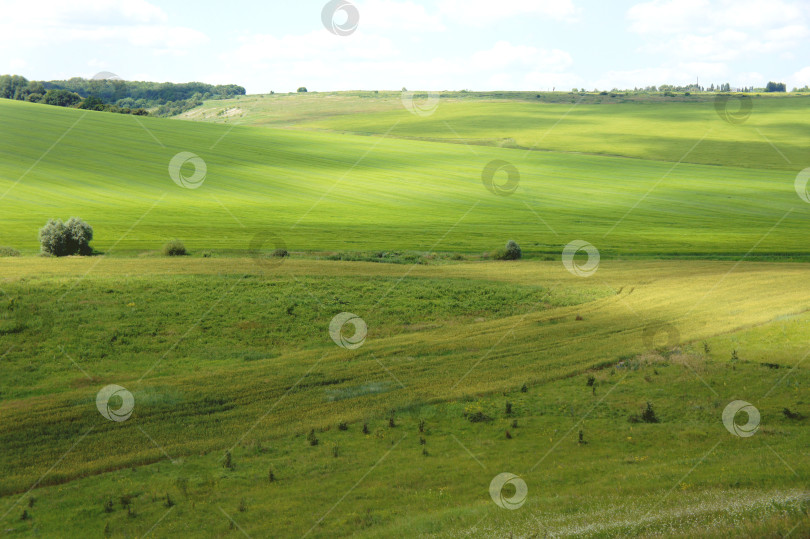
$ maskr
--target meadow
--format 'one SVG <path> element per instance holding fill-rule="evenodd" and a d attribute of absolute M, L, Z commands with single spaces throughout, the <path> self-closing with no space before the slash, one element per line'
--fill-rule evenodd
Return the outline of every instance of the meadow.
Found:
<path fill-rule="evenodd" d="M 29 253 L 37 252 L 37 231 L 50 218 L 80 216 L 97 228 L 95 246 L 99 251 L 129 253 L 156 250 L 169 239 L 178 238 L 193 250 L 247 251 L 252 243 L 277 243 L 295 252 L 375 251 L 457 252 L 476 256 L 503 246 L 511 238 L 519 243 L 528 257 L 558 257 L 564 246 L 577 238 L 594 244 L 604 257 L 740 257 L 757 245 L 749 256 L 806 258 L 808 250 L 803 240 L 808 207 L 796 194 L 793 181 L 804 166 L 796 164 L 788 170 L 737 167 L 739 155 L 726 155 L 726 167 L 653 160 L 471 146 L 375 137 L 134 118 L 8 101 L 0 104 L 4 128 L 0 136 L 0 174 L 7 179 L 0 194 L 5 210 L 0 218 L 0 242 Z M 196 189 L 178 189 L 169 176 L 168 165 L 178 152 L 191 152 L 203 158 L 208 171 L 202 186 Z M 482 183 L 482 172 L 494 160 L 512 163 L 521 178 L 512 196 L 493 195 Z M 683 156 L 698 140 L 684 138 L 673 143 L 673 154 Z M 756 152 L 778 154 L 762 139 Z M 602 119 L 606 130 L 613 120 L 608 114 Z M 765 234 L 778 222 L 779 234 Z M 738 130 L 727 134 L 732 145 Z M 714 123 L 724 124 L 711 109 Z M 37 161 L 64 133 L 64 138 Z"/>
<path fill-rule="evenodd" d="M 809 208 L 793 189 L 802 158 L 801 98 L 763 98 L 742 126 L 721 121 L 710 101 L 580 103 L 572 112 L 570 103 L 468 96 L 444 98 L 432 116 L 410 115 L 395 95 L 243 96 L 241 117 L 205 113 L 228 102 L 207 103 L 183 119 L 136 118 L 0 100 L 0 243 L 21 250 L 22 256 L 0 258 L 0 529 L 10 536 L 392 537 L 531 537 L 540 536 L 803 537 L 810 534 L 810 407 L 807 337 L 810 312 L 804 233 Z M 95 226 L 95 257 L 37 257 L 36 231 L 49 218 L 77 215 Z M 206 161 L 207 177 L 198 189 L 182 189 L 168 176 L 169 161 L 180 151 L 194 152 Z M 592 242 L 602 256 L 595 274 L 583 278 L 561 263 L 562 248 L 576 238 Z M 529 488 L 523 506 L 511 511 L 492 502 L 489 483 L 503 471 L 517 474 Z M 123 386 L 134 395 L 134 410 L 126 421 L 109 421 L 97 407 L 98 390 L 110 384 Z M 735 436 L 722 421 L 724 409 L 735 399 L 754 403 L 761 416 L 755 436 Z M 329 323 L 341 312 L 353 312 L 368 324 L 367 338 L 356 350 L 338 345 Z M 482 170 L 494 159 L 514 164 L 520 183 L 511 196 L 499 196 L 482 185 Z M 513 238 L 523 247 L 523 260 L 495 261 L 485 256 Z M 189 246 L 190 257 L 161 257 L 160 246 L 173 237 Z M 695 146 L 694 123 L 711 126 L 711 133 Z M 279 246 L 291 251 L 286 259 L 267 256 Z M 526 142 L 551 130 L 540 145 Z"/>

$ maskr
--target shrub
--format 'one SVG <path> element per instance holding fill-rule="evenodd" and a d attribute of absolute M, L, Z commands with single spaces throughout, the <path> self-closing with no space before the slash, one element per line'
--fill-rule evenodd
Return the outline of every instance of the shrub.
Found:
<path fill-rule="evenodd" d="M 658 423 L 661 421 L 657 417 L 651 403 L 647 402 L 644 410 L 640 415 L 634 414 L 629 417 L 629 422 L 634 423 Z"/>
<path fill-rule="evenodd" d="M 93 237 L 93 228 L 80 218 L 73 217 L 65 224 L 60 219 L 55 220 L 51 219 L 39 232 L 39 237 L 42 253 L 55 256 L 64 256 L 77 254 L 84 255 L 91 254 L 92 250 L 89 244 Z"/>
<path fill-rule="evenodd" d="M 307 436 L 307 439 L 310 446 L 314 446 L 318 445 L 319 441 L 317 437 L 316 436 L 314 429 L 312 429 Z"/>
<path fill-rule="evenodd" d="M 271 254 L 272 257 L 281 258 L 285 258 L 289 256 L 289 254 L 287 250 L 282 248 L 279 248 L 274 250 Z"/>
<path fill-rule="evenodd" d="M 174 239 L 166 243 L 163 247 L 163 252 L 164 256 L 184 256 L 188 254 L 188 253 L 183 243 L 178 240 Z"/>
<path fill-rule="evenodd" d="M 20 256 L 20 252 L 10 247 L 0 246 L 0 257 L 13 257 Z"/>
<path fill-rule="evenodd" d="M 507 244 L 505 249 L 499 249 L 493 253 L 492 258 L 496 260 L 519 260 L 522 256 L 522 251 L 518 244 L 514 241 L 510 240 Z"/>
<path fill-rule="evenodd" d="M 491 417 L 484 413 L 483 408 L 479 403 L 472 403 L 464 407 L 465 409 L 463 415 L 466 419 L 473 423 L 486 422 L 492 421 Z"/>

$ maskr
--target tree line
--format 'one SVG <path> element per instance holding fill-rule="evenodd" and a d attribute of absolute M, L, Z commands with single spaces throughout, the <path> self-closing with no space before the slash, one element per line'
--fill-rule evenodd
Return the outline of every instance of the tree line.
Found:
<path fill-rule="evenodd" d="M 60 81 L 30 81 L 20 75 L 0 75 L 0 98 L 19 100 L 61 106 L 142 115 L 152 114 L 158 116 L 173 116 L 200 105 L 205 99 L 224 99 L 246 94 L 245 88 L 234 84 L 224 85 L 212 85 L 198 82 L 182 83 L 163 83 L 139 81 L 127 81 L 115 79 L 84 79 L 78 77 Z"/>

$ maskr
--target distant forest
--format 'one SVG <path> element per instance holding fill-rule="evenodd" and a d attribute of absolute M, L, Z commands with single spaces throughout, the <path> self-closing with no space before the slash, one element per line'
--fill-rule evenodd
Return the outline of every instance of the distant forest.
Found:
<path fill-rule="evenodd" d="M 11 99 L 92 110 L 101 110 L 127 114 L 165 116 L 173 116 L 200 105 L 205 99 L 224 99 L 246 94 L 245 88 L 234 84 L 224 85 L 212 85 L 198 82 L 182 83 L 167 83 L 128 81 L 117 79 L 95 79 L 73 78 L 61 81 L 30 81 L 20 75 L 0 75 L 0 98 Z"/>

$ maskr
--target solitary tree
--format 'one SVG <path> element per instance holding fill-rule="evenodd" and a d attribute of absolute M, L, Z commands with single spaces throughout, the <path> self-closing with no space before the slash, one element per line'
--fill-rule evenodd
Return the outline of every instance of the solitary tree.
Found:
<path fill-rule="evenodd" d="M 91 253 L 92 249 L 89 244 L 93 237 L 93 228 L 81 219 L 73 217 L 65 224 L 60 219 L 55 220 L 51 219 L 39 232 L 39 238 L 42 252 L 54 256 L 64 256 L 76 254 L 87 255 Z"/>

